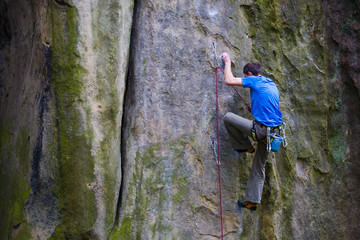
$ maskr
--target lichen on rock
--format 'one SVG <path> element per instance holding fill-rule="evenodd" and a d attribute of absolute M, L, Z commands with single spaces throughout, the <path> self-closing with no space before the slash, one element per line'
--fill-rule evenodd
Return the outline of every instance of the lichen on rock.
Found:
<path fill-rule="evenodd" d="M 216 144 L 215 71 L 221 52 L 229 52 L 233 61 L 233 73 L 242 77 L 242 67 L 249 61 L 261 62 L 264 75 L 274 80 L 280 92 L 280 105 L 287 128 L 286 134 L 289 145 L 269 157 L 266 167 L 266 177 L 262 201 L 256 212 L 240 211 L 236 204 L 237 199 L 243 198 L 253 156 L 249 154 L 240 154 L 232 150 L 222 119 L 227 111 L 252 119 L 251 114 L 247 112 L 234 91 L 223 84 L 223 76 L 219 72 L 219 137 L 224 239 L 353 239 L 358 236 L 359 196 L 358 185 L 359 157 L 359 68 L 359 4 L 355 1 L 254 0 L 214 1 L 158 1 L 78 0 L 12 1 L 4 0 L 0 5 L 0 239 L 220 239 L 220 207 L 217 168 L 213 144 Z M 237 88 L 247 102 L 250 98 L 248 89 Z"/>

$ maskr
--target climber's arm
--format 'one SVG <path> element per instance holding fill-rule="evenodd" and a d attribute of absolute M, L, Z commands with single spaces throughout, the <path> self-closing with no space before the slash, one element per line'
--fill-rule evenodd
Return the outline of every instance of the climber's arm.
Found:
<path fill-rule="evenodd" d="M 227 53 L 223 53 L 222 58 L 225 64 L 224 76 L 225 78 L 225 84 L 229 86 L 242 86 L 242 79 L 240 78 L 235 78 L 232 73 L 231 68 L 231 62 L 230 57 Z"/>

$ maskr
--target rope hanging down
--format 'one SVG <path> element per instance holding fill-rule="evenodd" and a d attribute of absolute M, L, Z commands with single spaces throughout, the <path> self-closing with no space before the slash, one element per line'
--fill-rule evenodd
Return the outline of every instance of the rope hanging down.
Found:
<path fill-rule="evenodd" d="M 223 240 L 223 227 L 222 210 L 222 204 L 221 187 L 221 183 L 220 168 L 220 164 L 219 145 L 219 113 L 218 94 L 218 77 L 217 70 L 218 68 L 222 70 L 220 67 L 216 67 L 215 71 L 216 75 L 216 111 L 217 129 L 217 153 L 216 155 L 217 159 L 218 171 L 219 189 L 220 207 L 220 211 L 221 229 L 221 239 Z"/>
<path fill-rule="evenodd" d="M 217 159 L 218 171 L 219 189 L 220 207 L 220 211 L 221 231 L 221 239 L 223 240 L 223 227 L 222 208 L 222 201 L 221 188 L 221 184 L 220 165 L 221 165 L 220 160 L 220 153 L 219 134 L 219 112 L 218 93 L 218 70 L 219 68 L 222 72 L 224 75 L 224 73 L 223 69 L 219 66 L 215 68 L 216 82 L 216 111 L 217 131 L 217 148 L 216 152 L 214 151 L 216 159 Z M 238 95 L 244 103 L 245 104 L 248 111 L 251 112 L 251 108 L 249 106 L 244 100 L 238 92 L 234 86 L 233 87 L 234 89 Z"/>

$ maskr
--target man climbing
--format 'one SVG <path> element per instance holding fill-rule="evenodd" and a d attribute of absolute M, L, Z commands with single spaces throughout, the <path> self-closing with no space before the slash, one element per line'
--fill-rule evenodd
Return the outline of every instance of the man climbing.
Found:
<path fill-rule="evenodd" d="M 255 149 L 250 140 L 249 137 L 258 142 L 258 145 L 253 162 L 252 168 L 247 183 L 245 195 L 245 201 L 237 200 L 240 207 L 252 210 L 256 210 L 261 200 L 262 193 L 265 177 L 265 165 L 268 157 L 267 144 L 267 127 L 270 127 L 272 132 L 280 133 L 279 127 L 282 123 L 282 115 L 279 109 L 279 92 L 276 86 L 272 80 L 261 75 L 261 68 L 259 63 L 249 63 L 244 66 L 243 70 L 244 78 L 238 78 L 234 77 L 231 70 L 231 62 L 229 54 L 223 52 L 222 59 L 225 64 L 224 77 L 225 75 L 225 84 L 229 86 L 242 86 L 245 88 L 250 88 L 251 102 L 251 112 L 256 121 L 250 120 L 229 112 L 224 116 L 224 121 L 232 146 L 237 152 L 254 153 Z"/>

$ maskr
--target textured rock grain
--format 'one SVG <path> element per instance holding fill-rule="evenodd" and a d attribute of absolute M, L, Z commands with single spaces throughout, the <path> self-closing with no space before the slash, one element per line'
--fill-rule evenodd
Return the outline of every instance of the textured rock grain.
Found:
<path fill-rule="evenodd" d="M 55 239 L 106 239 L 112 229 L 115 219 L 121 180 L 121 152 L 120 147 L 122 112 L 122 107 L 127 69 L 133 3 L 129 1 L 44 1 L 35 2 L 5 1 L 1 2 L 2 30 L 1 59 L 5 60 L 1 66 L 1 210 L 2 220 L 0 226 L 1 239 L 47 239 L 51 237 Z"/>
<path fill-rule="evenodd" d="M 222 167 L 224 230 L 227 239 L 247 239 L 338 238 L 345 234 L 348 239 L 354 238 L 357 221 L 341 213 L 350 205 L 355 206 L 354 212 L 360 212 L 356 201 L 358 193 L 342 181 L 357 182 L 355 175 L 345 176 L 352 172 L 347 166 L 357 166 L 352 143 L 346 134 L 348 127 L 343 124 L 347 117 L 346 111 L 349 107 L 358 113 L 357 105 L 349 106 L 346 102 L 348 89 L 342 87 L 341 81 L 349 82 L 347 75 L 355 76 L 358 63 L 347 72 L 339 60 L 343 47 L 334 46 L 332 32 L 343 21 L 357 27 L 358 10 L 354 10 L 349 16 L 334 17 L 333 9 L 360 8 L 356 3 L 310 2 L 300 1 L 229 1 L 223 3 L 199 1 L 181 3 L 177 2 L 139 1 L 136 7 L 127 100 L 125 104 L 124 155 L 125 164 L 124 189 L 118 230 L 113 236 L 135 239 L 218 239 L 220 235 L 219 202 L 218 196 L 216 166 L 210 143 L 215 137 L 215 93 L 214 58 L 224 51 L 230 52 L 236 64 L 233 69 L 237 75 L 241 75 L 242 66 L 249 61 L 256 60 L 262 63 L 264 74 L 272 78 L 279 87 L 281 94 L 280 103 L 287 129 L 289 147 L 270 157 L 266 169 L 267 175 L 261 207 L 254 215 L 245 212 L 241 227 L 240 213 L 236 210 L 236 199 L 243 196 L 248 175 L 251 165 L 251 156 L 238 155 L 232 150 L 222 124 L 220 142 Z M 250 118 L 233 91 L 220 83 L 220 119 L 228 110 Z M 348 44 L 351 33 L 357 35 L 357 29 L 353 26 L 345 36 L 339 36 L 336 41 L 339 45 Z M 356 84 L 356 79 L 352 78 L 348 84 Z M 240 90 L 247 99 L 248 92 Z M 358 101 L 358 94 L 349 94 L 354 97 Z M 352 126 L 354 137 L 357 131 Z M 354 59 L 355 52 L 348 57 Z M 345 224 L 336 226 L 337 221 Z"/>
<path fill-rule="evenodd" d="M 358 1 L 250 0 L 222 1 L 189 1 L 53 0 L 33 1 L 4 0 L 0 4 L 0 239 L 220 239 L 220 223 L 217 166 L 211 143 L 216 139 L 215 100 L 215 75 L 216 59 L 222 51 L 229 52 L 234 60 L 233 72 L 240 77 L 243 65 L 250 61 L 259 61 L 263 67 L 263 74 L 272 78 L 280 90 L 280 105 L 287 127 L 286 133 L 289 146 L 270 157 L 266 166 L 267 173 L 261 205 L 255 213 L 238 211 L 235 200 L 243 198 L 253 156 L 233 151 L 222 121 L 224 114 L 229 111 L 251 118 L 234 91 L 223 84 L 222 74 L 219 81 L 220 150 L 224 229 L 225 239 L 356 239 L 359 234 L 359 145 L 359 95 L 360 7 Z M 249 90 L 238 88 L 241 95 L 249 102 Z"/>

